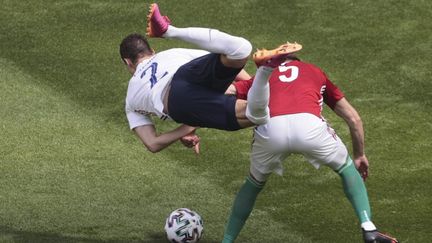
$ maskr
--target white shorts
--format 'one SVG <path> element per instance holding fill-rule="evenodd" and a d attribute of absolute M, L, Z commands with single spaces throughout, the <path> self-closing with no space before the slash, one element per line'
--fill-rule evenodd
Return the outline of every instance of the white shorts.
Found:
<path fill-rule="evenodd" d="M 322 119 L 314 115 L 307 113 L 294 114 L 272 117 L 268 123 L 257 127 L 254 131 L 254 140 L 252 144 L 251 161 L 251 174 L 259 181 L 265 181 L 272 172 L 282 175 L 283 171 L 282 161 L 293 153 L 303 154 L 308 161 L 317 169 L 322 165 L 326 165 L 335 170 L 339 169 L 345 162 L 348 156 L 348 152 L 345 146 L 330 126 Z"/>

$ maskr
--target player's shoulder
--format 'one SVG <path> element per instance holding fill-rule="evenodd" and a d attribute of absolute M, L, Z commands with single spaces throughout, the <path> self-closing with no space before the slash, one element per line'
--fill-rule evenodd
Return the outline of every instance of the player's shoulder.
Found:
<path fill-rule="evenodd" d="M 293 66 L 294 65 L 295 65 L 307 67 L 314 69 L 316 69 L 320 70 L 320 68 L 316 65 L 312 63 L 306 61 L 300 60 L 294 60 L 291 62 Z"/>
<path fill-rule="evenodd" d="M 297 60 L 293 61 L 300 67 L 301 67 L 308 70 L 316 73 L 323 74 L 324 72 L 320 67 L 315 64 L 308 62 Z"/>

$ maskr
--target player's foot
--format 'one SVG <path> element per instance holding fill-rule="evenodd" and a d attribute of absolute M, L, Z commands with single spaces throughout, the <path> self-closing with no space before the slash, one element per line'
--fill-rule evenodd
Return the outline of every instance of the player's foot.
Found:
<path fill-rule="evenodd" d="M 156 3 L 154 3 L 150 5 L 149 13 L 147 17 L 147 22 L 146 35 L 150 37 L 162 37 L 165 32 L 167 31 L 168 27 L 171 22 L 167 16 L 162 16 Z"/>
<path fill-rule="evenodd" d="M 398 243 L 399 241 L 397 239 L 382 233 L 377 230 L 371 231 L 367 231 L 363 230 L 363 234 L 364 242 L 367 243 Z"/>
<path fill-rule="evenodd" d="M 302 46 L 296 42 L 292 43 L 287 42 L 272 50 L 263 49 L 259 50 L 256 51 L 253 55 L 253 60 L 257 66 L 258 67 L 263 66 L 267 66 L 273 68 L 277 67 L 282 63 L 285 61 L 286 57 L 293 53 L 294 53 L 302 49 Z"/>

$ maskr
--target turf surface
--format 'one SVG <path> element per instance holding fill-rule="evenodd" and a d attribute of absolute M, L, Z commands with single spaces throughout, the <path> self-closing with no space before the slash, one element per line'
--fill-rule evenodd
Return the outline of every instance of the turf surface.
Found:
<path fill-rule="evenodd" d="M 204 242 L 219 242 L 235 194 L 242 183 L 248 169 L 248 156 L 251 134 L 250 129 L 233 133 L 204 129 L 198 131 L 202 138 L 202 154 L 197 156 L 177 143 L 157 155 L 147 152 L 128 129 L 123 109 L 128 75 L 118 56 L 118 43 L 130 32 L 143 32 L 148 1 L 83 1 L 1 0 L 0 16 L 0 242 L 165 242 L 163 227 L 165 218 L 174 208 L 187 207 L 197 210 L 203 217 L 205 224 Z M 423 0 L 379 1 L 366 0 L 300 1 L 241 0 L 237 1 L 158 1 L 162 9 L 178 27 L 193 26 L 211 27 L 248 38 L 256 47 L 274 47 L 285 41 L 296 41 L 304 45 L 300 58 L 321 66 L 346 95 L 362 116 L 366 131 L 366 151 L 371 164 L 371 174 L 367 184 L 375 222 L 383 230 L 391 233 L 404 242 L 427 242 L 432 236 L 431 185 L 432 163 L 430 158 L 432 126 L 431 42 L 432 2 Z M 292 156 L 286 163 L 285 177 L 272 177 L 257 202 L 256 207 L 237 242 L 361 242 L 358 223 L 342 191 L 338 176 L 326 168 L 316 171 L 299 156 Z M 326 109 L 325 115 L 350 148 L 349 133 L 343 122 Z M 156 39 L 150 42 L 157 51 L 179 46 L 190 47 L 182 42 Z M 158 124 L 162 131 L 174 128 L 174 123 Z M 246 68 L 252 74 L 255 68 L 250 62 Z"/>

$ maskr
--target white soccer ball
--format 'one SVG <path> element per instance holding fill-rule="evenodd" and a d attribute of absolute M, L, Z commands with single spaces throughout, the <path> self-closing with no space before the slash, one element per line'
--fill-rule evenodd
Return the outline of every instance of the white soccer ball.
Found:
<path fill-rule="evenodd" d="M 180 208 L 175 210 L 168 216 L 166 220 L 165 229 L 167 236 L 168 240 L 173 243 L 194 243 L 199 241 L 203 233 L 203 222 L 199 214 L 189 209 L 185 208 Z"/>

